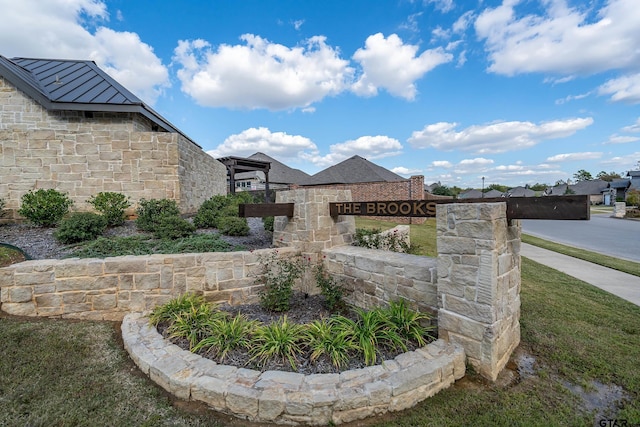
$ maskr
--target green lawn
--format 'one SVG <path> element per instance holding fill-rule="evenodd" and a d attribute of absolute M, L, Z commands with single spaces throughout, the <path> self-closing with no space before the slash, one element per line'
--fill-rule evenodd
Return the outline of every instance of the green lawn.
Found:
<path fill-rule="evenodd" d="M 522 341 L 517 353 L 527 355 L 533 362 L 531 372 L 509 385 L 487 384 L 471 372 L 455 385 L 409 410 L 377 417 L 353 425 L 388 426 L 595 426 L 600 418 L 627 420 L 628 425 L 640 424 L 640 308 L 590 285 L 524 258 L 522 263 L 521 318 Z M 232 421 L 211 411 L 198 410 L 179 402 L 172 405 L 168 396 L 136 369 L 121 346 L 117 325 L 111 323 L 2 317 L 0 324 L 0 426 L 238 426 L 251 425 L 241 421 Z M 597 383 L 621 387 L 624 399 L 616 403 L 620 406 L 598 414 L 598 408 L 591 409 L 585 400 L 569 391 L 576 384 L 595 394 Z M 427 247 L 429 242 L 417 241 Z"/>

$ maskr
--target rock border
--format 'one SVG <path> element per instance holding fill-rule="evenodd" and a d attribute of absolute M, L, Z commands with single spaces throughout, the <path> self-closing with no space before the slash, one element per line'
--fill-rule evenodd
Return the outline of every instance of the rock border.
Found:
<path fill-rule="evenodd" d="M 448 343 L 441 339 L 415 351 L 404 353 L 379 365 L 332 374 L 305 375 L 293 372 L 273 371 L 260 371 L 219 364 L 183 349 L 164 339 L 150 323 L 144 313 L 129 313 L 122 320 L 122 335 L 125 348 L 138 367 L 153 381 L 178 398 L 202 402 L 217 411 L 255 422 L 271 422 L 294 425 L 314 425 L 339 424 L 389 412 L 406 409 L 446 388 L 465 375 L 465 351 L 461 346 Z"/>

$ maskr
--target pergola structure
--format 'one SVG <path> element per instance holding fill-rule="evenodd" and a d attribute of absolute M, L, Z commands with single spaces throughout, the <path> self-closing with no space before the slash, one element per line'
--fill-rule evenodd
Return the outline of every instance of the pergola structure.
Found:
<path fill-rule="evenodd" d="M 265 202 L 269 203 L 269 178 L 270 162 L 263 161 L 246 158 L 231 156 L 217 159 L 226 166 L 229 179 L 229 186 L 231 194 L 235 194 L 235 174 L 254 171 L 262 171 L 265 175 Z"/>

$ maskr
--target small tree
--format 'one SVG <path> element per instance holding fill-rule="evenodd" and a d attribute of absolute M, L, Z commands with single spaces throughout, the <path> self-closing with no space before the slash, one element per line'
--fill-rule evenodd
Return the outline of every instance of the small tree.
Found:
<path fill-rule="evenodd" d="M 587 171 L 583 169 L 581 169 L 573 175 L 573 177 L 576 181 L 576 182 L 592 180 L 593 178 L 591 174 Z"/>
<path fill-rule="evenodd" d="M 454 195 L 451 189 L 445 185 L 441 185 L 436 187 L 432 190 L 432 194 L 436 195 L 447 196 L 452 196 Z"/>
<path fill-rule="evenodd" d="M 604 171 L 602 171 L 598 173 L 596 177 L 604 181 L 610 182 L 614 180 L 615 179 L 621 179 L 621 175 L 613 171 L 608 173 Z"/>

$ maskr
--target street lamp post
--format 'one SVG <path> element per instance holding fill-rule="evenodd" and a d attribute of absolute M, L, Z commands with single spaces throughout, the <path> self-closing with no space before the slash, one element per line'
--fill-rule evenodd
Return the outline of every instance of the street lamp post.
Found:
<path fill-rule="evenodd" d="M 484 184 L 485 178 L 483 175 L 482 180 L 482 191 L 481 198 L 484 198 Z"/>

